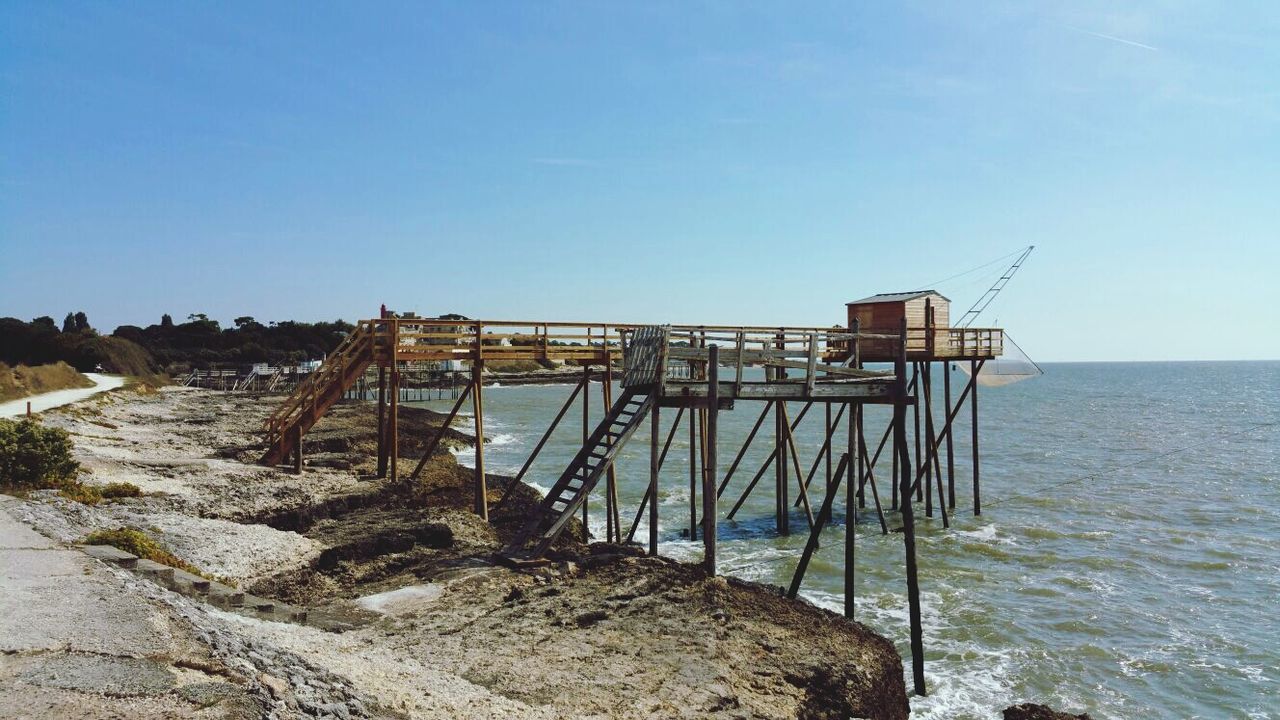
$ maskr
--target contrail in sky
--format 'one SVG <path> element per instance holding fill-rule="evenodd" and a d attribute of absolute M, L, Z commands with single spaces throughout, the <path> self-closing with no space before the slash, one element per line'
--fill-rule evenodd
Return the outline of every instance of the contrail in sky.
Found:
<path fill-rule="evenodd" d="M 1133 46 L 1153 51 L 1158 51 L 1158 48 L 1138 42 L 1114 36 L 1091 31 L 1068 25 L 1063 26 L 1069 29 L 1084 34 Z"/>

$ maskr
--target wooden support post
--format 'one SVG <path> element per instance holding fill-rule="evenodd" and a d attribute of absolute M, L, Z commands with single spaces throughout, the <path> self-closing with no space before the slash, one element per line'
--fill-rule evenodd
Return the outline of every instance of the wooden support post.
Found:
<path fill-rule="evenodd" d="M 660 431 L 660 408 L 655 398 L 651 412 L 650 469 L 649 488 L 645 499 L 649 504 L 649 556 L 657 557 L 658 552 L 658 504 L 657 500 L 660 470 L 659 441 Z M 633 525 L 631 534 L 635 534 Z"/>
<path fill-rule="evenodd" d="M 931 450 L 935 455 L 939 452 L 943 441 L 953 430 L 954 422 L 971 390 L 975 388 L 975 379 L 971 377 L 958 399 L 946 421 L 940 434 L 935 440 Z M 924 467 L 921 467 L 915 479 L 915 484 L 919 485 L 922 479 Z M 981 371 L 984 361 L 979 361 L 977 365 L 977 371 Z"/>
<path fill-rule="evenodd" d="M 591 430 L 589 418 L 589 392 L 590 370 L 589 365 L 583 365 L 583 377 L 584 391 L 582 395 L 582 448 L 587 446 Z M 582 501 L 582 522 L 584 537 L 584 542 L 590 542 L 589 513 L 588 507 L 589 501 L 589 494 L 584 494 Z"/>
<path fill-rule="evenodd" d="M 387 367 L 381 363 L 378 368 L 377 409 L 377 477 L 386 478 L 387 472 L 386 412 Z"/>
<path fill-rule="evenodd" d="M 301 425 L 297 425 L 294 430 L 295 436 L 295 457 L 294 470 L 296 475 L 301 475 L 303 471 L 303 444 L 302 446 L 303 433 Z"/>
<path fill-rule="evenodd" d="M 704 568 L 713 577 L 716 573 L 717 517 L 717 503 L 718 495 L 716 487 L 717 467 L 717 439 L 719 406 L 718 389 L 718 353 L 719 347 L 713 344 L 708 348 L 709 358 L 707 368 L 708 392 L 705 411 L 706 415 L 704 444 L 703 509 Z"/>
<path fill-rule="evenodd" d="M 978 517 L 981 513 L 980 486 L 980 467 L 978 417 L 978 380 L 979 366 L 976 360 L 971 360 L 971 375 L 970 386 L 973 390 L 970 400 L 972 441 L 971 439 L 974 515 Z"/>
<path fill-rule="evenodd" d="M 920 390 L 917 395 L 916 407 L 918 412 L 924 414 L 924 450 L 921 454 L 920 427 L 917 427 L 916 447 L 918 459 L 922 460 L 925 473 L 925 517 L 933 518 L 933 486 L 931 482 L 932 478 L 933 455 L 930 451 L 934 440 L 932 432 L 931 411 L 929 400 L 929 374 L 931 363 L 921 362 L 916 364 L 920 370 Z M 939 497 L 940 502 L 944 501 Z"/>
<path fill-rule="evenodd" d="M 485 472 L 484 447 L 483 376 L 483 360 L 478 360 L 473 363 L 473 383 L 472 394 L 476 443 L 476 450 L 474 476 L 475 511 L 483 520 L 488 521 L 487 484 L 487 477 Z"/>
<path fill-rule="evenodd" d="M 867 456 L 864 426 L 865 404 L 856 404 L 856 428 L 850 428 L 856 436 L 856 445 L 858 452 L 856 467 L 858 480 L 857 495 L 859 508 L 866 508 L 866 502 L 865 491 L 867 466 L 865 462 Z"/>
<path fill-rule="evenodd" d="M 924 671 L 923 636 L 915 542 L 913 507 L 911 500 L 911 460 L 906 439 L 905 403 L 907 399 L 905 383 L 906 360 L 907 323 L 904 317 L 901 326 L 899 357 L 895 364 L 898 394 L 894 407 L 894 442 L 898 461 L 900 491 L 902 498 L 901 508 L 908 594 L 911 656 L 914 693 L 922 696 L 926 694 Z"/>
<path fill-rule="evenodd" d="M 894 480 L 890 483 L 891 487 L 891 510 L 897 510 L 900 504 L 899 495 L 899 484 L 897 481 L 899 474 L 899 465 L 900 459 L 898 450 L 895 444 L 891 453 L 892 460 L 891 477 Z M 889 426 L 890 430 L 896 431 L 895 421 L 892 419 Z"/>
<path fill-rule="evenodd" d="M 606 542 L 621 542 L 621 533 L 617 505 L 616 461 L 607 467 L 606 476 Z M 602 395 L 603 405 L 607 414 L 612 408 L 612 368 L 607 355 L 602 380 Z M 607 444 L 612 445 L 611 438 Z"/>
<path fill-rule="evenodd" d="M 791 462 L 791 469 L 795 472 L 799 493 L 795 506 L 802 506 L 805 512 L 807 527 L 812 530 L 814 519 L 807 492 L 808 477 L 807 479 L 799 466 L 799 454 L 794 437 L 794 432 L 799 422 L 791 423 L 786 413 L 785 403 L 783 406 L 784 425 L 787 435 L 787 447 L 789 451 L 788 456 Z M 821 458 L 820 452 L 814 463 L 815 472 L 817 465 L 817 460 Z M 812 404 L 811 402 L 806 404 L 806 411 Z"/>
<path fill-rule="evenodd" d="M 699 411 L 695 408 L 690 408 L 689 429 L 689 520 L 688 536 L 691 541 L 696 541 L 698 536 L 697 525 L 697 496 L 698 474 L 698 439 L 700 435 L 698 427 Z M 691 375 L 693 371 L 692 365 L 690 369 Z"/>
<path fill-rule="evenodd" d="M 948 505 L 953 511 L 956 505 L 955 482 L 955 461 L 952 434 L 948 433 L 945 440 L 947 463 L 947 477 Z M 945 417 L 950 418 L 952 411 L 952 402 L 951 379 L 952 369 L 950 363 L 944 361 L 943 364 Z"/>
<path fill-rule="evenodd" d="M 776 520 L 777 531 L 784 536 L 790 534 L 789 524 L 788 462 L 787 443 L 789 436 L 789 425 L 786 412 L 786 403 L 778 400 L 775 404 L 776 454 L 775 471 L 777 515 Z M 780 333 L 775 336 L 775 348 L 785 352 L 786 346 L 784 335 Z M 777 367 L 774 371 L 774 379 L 780 381 L 785 380 L 787 374 L 785 368 Z"/>
<path fill-rule="evenodd" d="M 920 419 L 920 403 L 912 403 L 912 409 L 914 428 L 912 434 L 915 446 L 915 461 L 920 464 L 924 455 L 921 452 L 921 439 L 920 434 L 921 430 Z M 918 397 L 920 385 L 919 380 L 919 363 L 912 363 L 912 387 L 915 388 L 915 393 Z M 915 490 L 915 501 L 919 502 L 923 500 L 923 489 L 917 484 Z"/>
<path fill-rule="evenodd" d="M 828 440 L 825 448 L 824 457 L 826 480 L 826 485 L 829 487 L 832 483 L 832 444 L 830 441 L 834 429 L 832 425 L 832 418 L 831 403 L 824 403 L 825 409 L 825 433 Z M 838 426 L 839 419 L 837 418 L 836 422 Z"/>
<path fill-rule="evenodd" d="M 785 402 L 779 400 L 775 405 L 775 447 L 774 456 L 776 511 L 776 528 L 778 533 L 782 535 L 789 535 L 789 514 L 787 456 L 787 423 L 785 411 Z"/>
<path fill-rule="evenodd" d="M 847 407 L 849 416 L 848 421 L 848 446 L 841 462 L 848 476 L 845 482 L 846 529 L 844 556 L 844 616 L 850 619 L 854 618 L 855 602 L 855 546 L 858 509 L 857 504 L 860 493 L 861 463 L 861 452 L 860 421 L 862 408 L 861 404 L 849 403 Z M 840 483 L 840 474 L 837 470 L 835 482 Z M 857 462 L 852 462 L 849 458 L 857 458 Z"/>
<path fill-rule="evenodd" d="M 400 375 L 398 364 L 394 360 L 391 369 L 391 404 L 389 414 L 388 439 L 389 465 L 389 479 L 392 484 L 398 483 L 398 444 L 399 440 L 398 425 L 398 413 L 400 389 Z"/>
<path fill-rule="evenodd" d="M 945 497 L 943 493 L 942 476 L 938 451 L 941 438 L 936 437 L 934 428 L 932 408 L 932 388 L 931 371 L 932 363 L 927 363 L 925 367 L 924 381 L 924 400 L 926 416 L 926 474 L 931 475 L 936 485 L 938 506 L 943 522 L 944 528 L 949 528 L 949 520 Z"/>

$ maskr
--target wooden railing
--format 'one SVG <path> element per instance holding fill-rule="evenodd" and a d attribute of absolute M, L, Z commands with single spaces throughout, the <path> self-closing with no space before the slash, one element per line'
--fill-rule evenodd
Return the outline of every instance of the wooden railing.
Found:
<path fill-rule="evenodd" d="M 299 417 L 315 405 L 321 392 L 343 374 L 363 349 L 363 345 L 373 334 L 375 341 L 390 337 L 385 326 L 374 328 L 374 321 L 361 321 L 344 341 L 325 360 L 320 367 L 300 382 L 293 392 L 263 423 L 268 436 L 268 443 L 274 442 Z"/>
<path fill-rule="evenodd" d="M 744 369 L 750 367 L 773 368 L 777 374 L 768 380 L 802 382 L 811 388 L 820 380 L 883 379 L 887 374 L 850 367 L 849 348 L 853 348 L 855 358 L 862 343 L 870 341 L 900 343 L 900 337 L 885 334 L 851 333 L 843 329 L 681 326 L 663 327 L 654 326 L 633 331 L 627 344 L 626 363 L 628 370 L 623 379 L 625 385 L 705 380 L 710 346 L 718 346 L 719 365 L 733 369 L 730 375 L 738 386 L 744 382 Z"/>
<path fill-rule="evenodd" d="M 552 360 L 606 362 L 620 359 L 635 332 L 646 325 L 622 323 L 591 323 L 530 321 L 448 320 L 425 318 L 387 318 L 361 322 L 375 329 L 375 359 L 381 362 L 398 361 Z M 735 348 L 740 335 L 746 348 L 770 347 L 794 357 L 798 347 L 807 358 L 810 336 L 816 336 L 819 357 L 828 360 L 849 357 L 851 331 L 845 327 L 784 326 L 671 325 L 671 345 L 700 343 L 704 347 L 710 337 L 723 348 Z M 932 354 L 943 357 L 999 355 L 1002 349 L 1002 330 L 984 328 L 912 328 L 908 330 L 907 349 L 909 354 Z M 877 362 L 891 360 L 898 344 L 898 333 L 879 330 L 874 333 L 863 332 L 861 346 L 866 360 Z"/>

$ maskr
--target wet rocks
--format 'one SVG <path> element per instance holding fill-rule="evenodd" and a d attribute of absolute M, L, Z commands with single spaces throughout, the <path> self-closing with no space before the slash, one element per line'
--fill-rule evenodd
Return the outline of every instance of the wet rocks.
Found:
<path fill-rule="evenodd" d="M 1056 711 L 1044 705 L 1032 703 L 1022 703 L 1005 709 L 1002 714 L 1003 720 L 1090 720 L 1090 716 L 1086 713 L 1076 715 L 1063 712 Z"/>

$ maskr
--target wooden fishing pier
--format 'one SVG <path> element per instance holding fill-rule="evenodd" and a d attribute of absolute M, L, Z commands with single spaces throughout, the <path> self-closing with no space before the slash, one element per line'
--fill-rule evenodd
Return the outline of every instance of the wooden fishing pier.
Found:
<path fill-rule="evenodd" d="M 748 450 L 772 417 L 771 453 L 741 490 L 726 517 L 732 519 L 752 493 L 768 491 L 760 483 L 772 466 L 776 532 L 790 535 L 791 508 L 802 507 L 808 539 L 787 593 L 797 596 L 809 563 L 842 495 L 850 524 L 870 497 L 882 533 L 889 534 L 886 512 L 900 512 L 905 551 L 914 689 L 924 695 L 923 645 L 915 544 L 915 505 L 947 524 L 956 510 L 954 425 L 966 406 L 969 414 L 973 513 L 981 513 L 977 380 L 984 363 L 1003 354 L 1002 329 L 948 327 L 949 300 L 933 291 L 879 295 L 849 303 L 846 326 L 789 327 L 453 320 L 384 315 L 362 322 L 264 423 L 268 450 L 261 460 L 268 465 L 290 464 L 302 472 L 302 436 L 373 367 L 377 375 L 378 474 L 400 481 L 398 411 L 404 374 L 419 363 L 461 362 L 471 371 L 442 427 L 450 426 L 469 399 L 477 438 L 484 438 L 484 363 L 525 359 L 581 365 L 582 375 L 507 489 L 520 482 L 576 402 L 582 407 L 582 446 L 503 554 L 504 561 L 517 566 L 538 561 L 575 515 L 588 520 L 590 496 L 602 484 L 607 542 L 632 542 L 642 520 L 648 518 L 647 552 L 658 554 L 659 488 L 663 464 L 682 420 L 689 437 L 689 538 L 703 541 L 705 569 L 715 574 L 720 501 L 741 469 Z M 649 483 L 632 521 L 624 524 L 614 460 L 649 420 Z M 718 435 L 719 413 L 738 409 L 740 401 L 760 408 L 751 431 L 721 476 Z M 793 431 L 815 406 L 823 419 L 824 443 L 805 471 Z M 485 518 L 506 496 L 493 500 L 488 489 L 483 441 L 477 440 L 474 473 L 474 512 Z M 966 364 L 969 378 L 953 399 L 950 372 L 944 371 L 941 398 L 934 393 L 933 365 Z M 845 532 L 845 615 L 854 615 L 854 531 Z M 589 421 L 590 381 L 599 380 L 606 414 L 597 424 Z M 883 430 L 867 427 L 866 405 L 890 406 L 893 416 Z M 407 477 L 416 479 L 444 433 L 442 428 Z M 659 428 L 664 409 L 677 414 L 665 440 Z M 888 508 L 882 504 L 881 482 L 888 482 Z M 622 392 L 613 398 L 613 381 L 618 380 Z"/>

